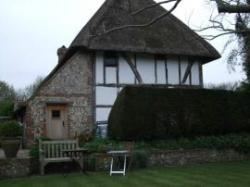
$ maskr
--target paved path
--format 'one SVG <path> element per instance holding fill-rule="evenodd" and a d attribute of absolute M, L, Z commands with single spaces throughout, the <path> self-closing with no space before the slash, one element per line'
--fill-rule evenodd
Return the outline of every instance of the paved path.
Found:
<path fill-rule="evenodd" d="M 20 150 L 19 149 L 17 156 L 17 158 L 29 158 L 29 150 L 25 149 L 27 150 L 22 150 L 24 149 Z M 1 149 L 0 150 L 0 159 L 4 159 L 5 157 L 4 151 Z"/>

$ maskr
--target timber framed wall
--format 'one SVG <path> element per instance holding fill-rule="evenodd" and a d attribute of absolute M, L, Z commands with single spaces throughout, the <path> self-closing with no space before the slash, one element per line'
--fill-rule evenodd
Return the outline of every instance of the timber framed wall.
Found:
<path fill-rule="evenodd" d="M 202 70 L 202 65 L 200 61 L 196 60 L 191 60 L 187 57 L 175 57 L 162 55 L 136 54 L 130 53 L 129 55 L 136 70 L 142 79 L 142 85 L 150 85 L 173 88 L 176 87 L 203 87 Z M 96 55 L 94 70 L 95 78 L 95 104 L 94 108 L 95 114 L 95 121 L 97 125 L 106 124 L 109 114 L 117 96 L 122 89 L 126 86 L 140 85 L 139 81 L 125 58 L 120 53 L 112 53 L 115 60 L 107 63 L 105 57 L 107 53 L 103 52 L 97 52 Z"/>

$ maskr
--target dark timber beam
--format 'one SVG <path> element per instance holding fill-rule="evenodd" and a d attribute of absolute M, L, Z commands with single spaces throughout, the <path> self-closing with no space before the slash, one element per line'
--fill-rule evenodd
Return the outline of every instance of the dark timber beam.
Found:
<path fill-rule="evenodd" d="M 185 72 L 184 76 L 182 80 L 182 84 L 186 84 L 184 83 L 188 80 L 187 79 L 191 72 L 192 67 L 194 63 L 195 62 L 191 61 L 188 63 L 188 65 Z"/>
<path fill-rule="evenodd" d="M 138 81 L 139 84 L 143 84 L 143 81 L 140 74 L 137 70 L 135 65 L 134 64 L 132 59 L 129 54 L 123 52 L 122 54 L 121 52 L 121 55 L 126 61 L 130 67 L 133 72 L 135 76 Z"/>

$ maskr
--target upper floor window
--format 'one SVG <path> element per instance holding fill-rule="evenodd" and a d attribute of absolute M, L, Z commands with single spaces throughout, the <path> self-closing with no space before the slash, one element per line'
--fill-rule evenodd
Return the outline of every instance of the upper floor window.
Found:
<path fill-rule="evenodd" d="M 118 57 L 116 53 L 112 52 L 105 52 L 104 55 L 104 83 L 107 84 L 118 84 Z"/>
<path fill-rule="evenodd" d="M 118 65 L 118 57 L 116 53 L 112 52 L 105 52 L 104 55 L 104 66 L 107 67 L 117 67 Z"/>

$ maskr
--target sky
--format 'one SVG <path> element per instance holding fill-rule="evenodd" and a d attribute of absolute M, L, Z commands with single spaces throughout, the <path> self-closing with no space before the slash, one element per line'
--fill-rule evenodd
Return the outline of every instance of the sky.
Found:
<path fill-rule="evenodd" d="M 23 88 L 34 82 L 37 77 L 41 76 L 45 77 L 54 68 L 58 61 L 56 50 L 64 44 L 67 48 L 82 28 L 98 9 L 105 0 L 0 0 L 0 80 L 8 82 L 17 89 Z M 185 23 L 194 29 L 207 24 L 212 11 L 216 11 L 213 5 L 207 3 L 207 0 L 184 0 L 173 13 Z M 204 74 L 204 82 L 217 84 L 221 83 L 239 81 L 246 78 L 239 65 L 234 72 L 230 71 L 226 62 L 226 52 L 221 59 L 212 62 L 203 66 Z M 228 39 L 228 36 L 210 42 L 220 53 L 225 43 Z M 158 2 L 161 0 L 155 0 Z"/>

